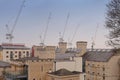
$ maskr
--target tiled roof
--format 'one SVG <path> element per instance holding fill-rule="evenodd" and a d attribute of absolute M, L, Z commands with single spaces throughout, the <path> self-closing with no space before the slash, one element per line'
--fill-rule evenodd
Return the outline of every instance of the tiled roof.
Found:
<path fill-rule="evenodd" d="M 83 59 L 90 61 L 103 62 L 107 62 L 114 54 L 114 52 L 112 50 L 108 49 L 96 49 L 98 50 L 94 50 L 88 51 L 86 52 L 84 56 L 83 54 Z"/>
<path fill-rule="evenodd" d="M 61 76 L 71 75 L 80 74 L 77 72 L 72 72 L 67 70 L 63 68 L 64 69 L 61 69 L 57 71 L 51 73 L 49 73 L 54 75 Z"/>
<path fill-rule="evenodd" d="M 6 62 L 0 61 L 0 68 L 9 67 L 10 67 L 10 64 Z"/>

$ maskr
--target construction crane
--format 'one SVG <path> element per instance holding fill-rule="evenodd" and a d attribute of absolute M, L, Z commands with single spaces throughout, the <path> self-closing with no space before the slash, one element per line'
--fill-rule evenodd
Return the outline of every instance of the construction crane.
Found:
<path fill-rule="evenodd" d="M 26 0 L 23 0 L 22 4 L 21 5 L 17 15 L 12 28 L 10 31 L 8 24 L 6 24 L 6 28 L 8 32 L 7 31 L 6 38 L 7 39 L 9 40 L 9 43 L 11 43 L 14 37 L 13 34 L 14 31 L 18 21 L 21 13 L 23 9 L 25 1 Z"/>
<path fill-rule="evenodd" d="M 74 32 L 72 37 L 70 41 L 68 41 L 68 44 L 71 48 L 72 44 L 72 43 L 74 39 L 78 29 L 79 29 L 80 24 L 77 24 L 77 25 Z"/>
<path fill-rule="evenodd" d="M 93 51 L 95 44 L 95 42 L 98 30 L 99 26 L 98 23 L 97 25 L 94 37 L 92 37 L 92 43 L 91 48 Z"/>
<path fill-rule="evenodd" d="M 42 40 L 42 35 L 40 35 L 40 39 L 41 41 L 40 45 L 43 46 L 45 46 L 45 42 L 47 34 L 48 28 L 50 21 L 52 13 L 50 11 L 48 18 L 47 23 L 43 37 L 43 38 Z"/>
<path fill-rule="evenodd" d="M 65 24 L 62 36 L 60 32 L 60 35 L 59 42 L 63 42 L 64 41 L 64 37 L 68 23 L 70 15 L 70 13 L 68 13 Z"/>

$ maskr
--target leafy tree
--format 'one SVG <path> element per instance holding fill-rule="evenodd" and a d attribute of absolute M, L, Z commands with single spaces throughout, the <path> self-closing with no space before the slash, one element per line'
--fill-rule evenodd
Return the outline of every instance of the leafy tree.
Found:
<path fill-rule="evenodd" d="M 111 0 L 107 5 L 107 12 L 106 23 L 106 27 L 109 31 L 109 34 L 108 39 L 109 37 L 108 43 L 109 45 L 115 48 L 120 48 L 120 0 Z"/>

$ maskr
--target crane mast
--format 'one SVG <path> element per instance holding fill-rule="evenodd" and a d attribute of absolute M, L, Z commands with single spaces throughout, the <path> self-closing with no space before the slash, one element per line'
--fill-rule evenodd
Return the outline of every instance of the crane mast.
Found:
<path fill-rule="evenodd" d="M 11 43 L 14 37 L 13 34 L 14 31 L 18 21 L 21 13 L 23 9 L 25 1 L 26 0 L 23 0 L 22 5 L 21 5 L 17 15 L 12 28 L 10 32 L 10 30 L 8 24 L 6 24 L 6 26 L 8 33 L 6 35 L 6 39 L 10 40 L 9 41 L 9 43 Z"/>
<path fill-rule="evenodd" d="M 43 37 L 43 40 L 41 35 L 40 34 L 40 39 L 41 41 L 40 45 L 43 46 L 45 45 L 45 42 L 47 34 L 48 28 L 50 21 L 52 13 L 50 11 L 48 18 L 47 23 Z"/>
<path fill-rule="evenodd" d="M 70 41 L 69 40 L 68 44 L 71 48 L 72 44 L 72 43 L 74 39 L 78 29 L 79 29 L 80 24 L 77 24 L 77 25 L 74 32 L 72 37 Z"/>
<path fill-rule="evenodd" d="M 66 30 L 69 19 L 70 15 L 70 13 L 68 13 L 65 24 L 62 36 L 60 32 L 59 36 L 60 34 L 59 42 L 63 42 L 64 41 L 64 37 Z"/>
<path fill-rule="evenodd" d="M 98 23 L 97 25 L 94 37 L 92 39 L 92 43 L 91 48 L 93 51 L 95 44 L 95 42 L 98 30 L 99 26 Z"/>

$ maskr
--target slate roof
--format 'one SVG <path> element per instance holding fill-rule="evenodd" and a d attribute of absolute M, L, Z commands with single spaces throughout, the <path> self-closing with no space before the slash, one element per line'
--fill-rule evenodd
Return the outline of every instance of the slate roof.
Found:
<path fill-rule="evenodd" d="M 58 76 L 65 76 L 70 75 L 81 74 L 77 72 L 72 72 L 67 70 L 63 68 L 64 69 L 61 69 L 57 71 L 50 73 L 50 74 Z"/>
<path fill-rule="evenodd" d="M 8 67 L 12 66 L 10 64 L 6 62 L 0 61 L 0 68 Z"/>
<path fill-rule="evenodd" d="M 96 49 L 98 50 L 88 51 L 86 52 L 84 56 L 83 54 L 83 59 L 86 60 L 90 61 L 103 62 L 107 62 L 114 54 L 113 50 L 109 49 Z"/>
<path fill-rule="evenodd" d="M 76 55 L 76 53 L 56 53 L 55 58 L 57 60 L 69 60 L 70 58 L 71 57 L 75 57 Z"/>

